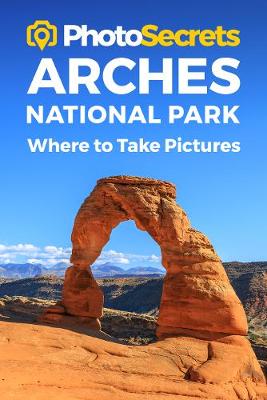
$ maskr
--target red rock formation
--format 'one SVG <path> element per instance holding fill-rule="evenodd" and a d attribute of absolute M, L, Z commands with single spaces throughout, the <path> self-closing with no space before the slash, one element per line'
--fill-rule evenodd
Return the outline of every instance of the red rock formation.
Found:
<path fill-rule="evenodd" d="M 184 338 L 190 336 L 207 346 L 207 359 L 197 366 L 191 363 L 185 372 L 187 379 L 199 382 L 219 383 L 233 380 L 237 382 L 244 379 L 264 381 L 259 365 L 249 343 L 245 337 L 247 333 L 247 322 L 243 308 L 228 279 L 220 260 L 209 241 L 203 234 L 192 228 L 186 215 L 180 206 L 176 204 L 176 193 L 175 186 L 167 182 L 137 177 L 119 176 L 99 180 L 95 188 L 82 205 L 76 217 L 72 234 L 73 249 L 71 259 L 72 266 L 66 271 L 62 300 L 55 313 L 51 307 L 43 317 L 43 321 L 71 323 L 81 322 L 94 329 L 100 329 L 99 319 L 102 315 L 103 295 L 92 274 L 90 267 L 101 253 L 102 249 L 109 240 L 111 232 L 122 221 L 133 220 L 138 228 L 149 233 L 160 247 L 162 255 L 162 263 L 167 272 L 164 283 L 158 322 L 157 335 L 160 339 L 171 336 Z M 182 354 L 184 348 L 176 349 Z"/>
<path fill-rule="evenodd" d="M 246 335 L 247 329 L 246 317 L 241 304 L 230 284 L 221 262 L 207 238 L 201 233 L 192 228 L 184 211 L 176 203 L 176 193 L 175 186 L 167 182 L 151 179 L 123 176 L 100 179 L 96 187 L 82 205 L 76 217 L 72 234 L 73 249 L 71 259 L 73 266 L 68 269 L 66 273 L 63 294 L 63 304 L 67 313 L 78 318 L 89 318 L 88 322 L 95 325 L 97 319 L 102 316 L 103 296 L 91 272 L 90 267 L 101 253 L 102 249 L 109 240 L 111 232 L 121 221 L 134 220 L 138 229 L 148 232 L 161 248 L 162 258 L 162 263 L 167 272 L 164 283 L 157 333 L 158 337 L 174 336 L 186 330 L 192 336 L 203 337 L 220 334 L 233 334 Z"/>

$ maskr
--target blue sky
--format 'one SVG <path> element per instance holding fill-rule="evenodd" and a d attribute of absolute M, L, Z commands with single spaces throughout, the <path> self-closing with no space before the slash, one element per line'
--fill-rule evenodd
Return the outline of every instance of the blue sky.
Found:
<path fill-rule="evenodd" d="M 1 33 L 6 40 L 2 41 L 1 74 L 1 144 L 0 148 L 1 178 L 0 237 L 2 261 L 26 260 L 37 259 L 47 246 L 54 247 L 55 260 L 66 259 L 70 245 L 70 236 L 74 217 L 81 203 L 94 186 L 97 179 L 105 176 L 127 174 L 153 177 L 171 181 L 177 185 L 177 201 L 186 211 L 194 227 L 206 234 L 223 260 L 267 260 L 266 231 L 266 148 L 267 144 L 266 81 L 266 2 L 257 0 L 246 5 L 243 1 L 224 1 L 220 7 L 212 1 L 165 2 L 139 1 L 128 3 L 124 1 L 112 1 L 93 2 L 77 0 L 73 2 L 51 1 L 40 2 L 16 0 L 3 5 Z M 42 56 L 53 58 L 65 84 L 68 76 L 67 62 L 69 57 L 90 57 L 96 59 L 102 66 L 113 57 L 128 57 L 136 61 L 140 57 L 149 57 L 153 68 L 157 69 L 163 57 L 207 57 L 209 63 L 219 57 L 234 57 L 241 61 L 239 71 L 241 89 L 235 95 L 223 96 L 210 93 L 206 96 L 173 94 L 162 96 L 159 85 L 154 85 L 150 95 L 140 96 L 135 92 L 126 96 L 116 96 L 103 89 L 101 96 L 90 95 L 84 90 L 78 95 L 65 95 L 57 96 L 51 91 L 43 91 L 37 96 L 30 96 L 26 94 L 36 68 Z M 114 29 L 118 24 L 127 29 L 140 29 L 147 24 L 157 24 L 161 29 L 198 28 L 215 28 L 220 25 L 227 29 L 236 28 L 241 31 L 241 45 L 233 48 L 204 47 L 188 48 L 169 47 L 105 48 L 82 48 L 77 45 L 69 48 L 59 46 L 46 48 L 42 54 L 39 49 L 28 47 L 25 40 L 26 27 L 37 19 L 47 19 L 58 26 L 60 36 L 64 24 L 87 24 L 96 29 Z M 240 104 L 240 125 L 159 125 L 95 125 L 51 126 L 25 125 L 25 108 L 26 104 L 102 104 L 153 105 L 161 111 L 169 104 L 189 105 L 220 104 Z M 26 143 L 26 137 L 52 137 L 58 140 L 90 140 L 96 137 L 106 140 L 122 137 L 136 138 L 143 137 L 149 141 L 178 136 L 188 139 L 241 141 L 242 151 L 237 154 L 158 153 L 154 154 L 122 154 L 117 152 L 106 154 L 31 154 Z M 158 247 L 148 235 L 138 230 L 129 222 L 120 225 L 113 233 L 105 251 L 110 253 L 110 260 L 118 259 L 117 254 L 134 264 L 152 262 L 148 257 L 160 255 Z M 35 248 L 20 249 L 14 250 L 18 244 L 30 244 Z M 136 261 L 128 255 L 140 255 L 148 258 Z M 121 80 L 128 78 L 122 74 Z"/>

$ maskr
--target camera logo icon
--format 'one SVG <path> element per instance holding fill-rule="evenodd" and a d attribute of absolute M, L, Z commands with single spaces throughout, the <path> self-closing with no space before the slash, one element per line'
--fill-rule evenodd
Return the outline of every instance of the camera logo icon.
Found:
<path fill-rule="evenodd" d="M 26 32 L 26 38 L 28 46 L 34 47 L 38 46 L 39 47 L 41 51 L 47 46 L 56 46 L 57 44 L 57 28 L 56 26 L 51 24 L 48 20 L 36 20 L 33 24 L 28 26 Z"/>

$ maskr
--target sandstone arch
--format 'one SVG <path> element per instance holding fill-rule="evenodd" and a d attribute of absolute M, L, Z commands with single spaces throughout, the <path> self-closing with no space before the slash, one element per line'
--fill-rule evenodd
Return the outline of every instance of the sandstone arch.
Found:
<path fill-rule="evenodd" d="M 112 230 L 122 221 L 133 220 L 138 228 L 148 232 L 160 247 L 162 255 L 162 264 L 166 269 L 157 332 L 157 337 L 175 336 L 184 332 L 196 337 L 207 337 L 228 334 L 247 335 L 247 324 L 245 314 L 241 304 L 230 284 L 221 262 L 209 241 L 203 234 L 192 228 L 186 214 L 176 202 L 176 190 L 173 184 L 163 181 L 137 177 L 119 176 L 100 179 L 91 194 L 85 200 L 76 217 L 72 234 L 73 246 L 71 260 L 72 265 L 66 272 L 64 284 L 62 303 L 67 314 L 87 321 L 89 327 L 100 329 L 99 319 L 102 315 L 103 295 L 92 274 L 90 268 L 109 239 Z"/>

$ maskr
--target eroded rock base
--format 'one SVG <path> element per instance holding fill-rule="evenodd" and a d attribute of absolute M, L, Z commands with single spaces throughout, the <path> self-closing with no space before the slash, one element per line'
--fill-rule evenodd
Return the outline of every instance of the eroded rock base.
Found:
<path fill-rule="evenodd" d="M 42 315 L 38 316 L 38 322 L 43 323 L 55 325 L 62 327 L 68 327 L 77 329 L 81 328 L 83 330 L 87 328 L 98 331 L 101 330 L 101 324 L 99 319 L 90 317 L 82 316 L 78 316 L 67 314 L 64 307 L 61 302 L 60 302 L 53 306 L 45 309 Z"/>
<path fill-rule="evenodd" d="M 0 396 L 2 400 L 59 400 L 96 400 L 141 400 L 145 399 L 160 400 L 266 400 L 267 391 L 263 376 L 249 344 L 245 338 L 228 337 L 221 341 L 208 341 L 186 337 L 171 338 L 144 346 L 131 346 L 114 343 L 61 328 L 28 324 L 0 322 L 0 377 Z"/>

